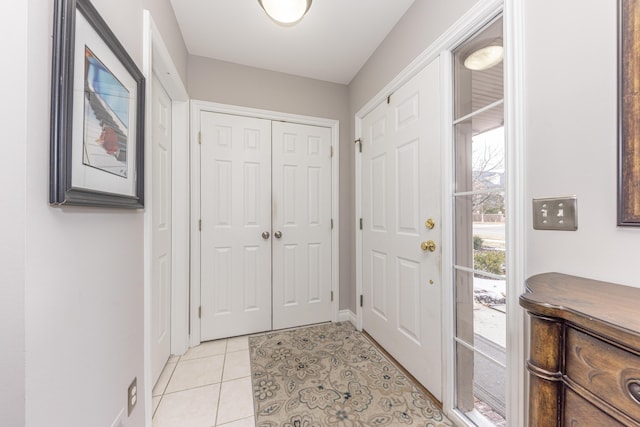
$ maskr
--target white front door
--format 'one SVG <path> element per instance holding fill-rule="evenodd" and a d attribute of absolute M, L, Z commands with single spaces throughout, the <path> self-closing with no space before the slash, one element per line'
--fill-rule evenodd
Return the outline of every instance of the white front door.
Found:
<path fill-rule="evenodd" d="M 435 60 L 390 97 L 390 102 L 384 102 L 364 118 L 362 124 L 362 140 L 363 294 L 363 328 L 376 340 L 437 398 L 441 399 L 442 376 L 441 367 L 441 277 L 440 264 L 441 254 L 440 108 L 439 62 Z M 423 250 L 420 243 L 430 241 L 436 243 L 435 251 Z M 435 226 L 431 230 L 425 225 L 429 218 Z"/>
<path fill-rule="evenodd" d="M 273 129 L 273 306 L 273 330 L 331 320 L 331 132 L 328 128 L 281 122 L 273 122 Z"/>
<path fill-rule="evenodd" d="M 152 378 L 154 383 L 159 377 L 170 355 L 171 295 L 171 264 L 172 260 L 171 245 L 172 220 L 171 213 L 171 180 L 172 136 L 171 99 L 157 79 L 153 74 L 152 83 L 152 139 L 151 143 L 152 171 L 152 204 L 151 208 L 152 226 L 152 265 L 151 278 L 152 322 L 151 326 L 152 340 L 151 356 L 152 362 Z"/>
<path fill-rule="evenodd" d="M 271 323 L 271 121 L 267 120 L 207 112 L 203 112 L 201 117 L 201 341 L 270 330 Z"/>

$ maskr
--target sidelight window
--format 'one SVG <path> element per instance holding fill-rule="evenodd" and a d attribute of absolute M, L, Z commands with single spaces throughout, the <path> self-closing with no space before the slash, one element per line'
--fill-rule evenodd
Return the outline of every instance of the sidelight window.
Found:
<path fill-rule="evenodd" d="M 454 111 L 453 131 L 454 139 L 454 259 L 453 274 L 455 289 L 455 368 L 456 408 L 476 425 L 505 425 L 506 335 L 506 306 L 508 287 L 506 276 L 506 251 L 505 226 L 508 214 L 505 210 L 505 161 L 503 48 L 503 19 L 500 16 L 453 51 Z"/>

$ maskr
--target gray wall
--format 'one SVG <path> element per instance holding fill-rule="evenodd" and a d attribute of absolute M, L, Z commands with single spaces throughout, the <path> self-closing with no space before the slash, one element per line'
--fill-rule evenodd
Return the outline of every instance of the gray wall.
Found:
<path fill-rule="evenodd" d="M 53 1 L 28 0 L 7 3 L 2 20 L 3 30 L 11 31 L 2 39 L 9 41 L 13 66 L 3 71 L 3 86 L 8 83 L 9 102 L 2 103 L 8 129 L 7 160 L 1 172 L 3 185 L 2 205 L 3 241 L 2 261 L 10 264 L 3 272 L 0 300 L 0 339 L 8 353 L 2 355 L 0 424 L 10 426 L 110 426 L 123 407 L 127 426 L 144 426 L 145 403 L 143 357 L 143 213 L 139 211 L 91 208 L 53 208 L 48 205 L 50 84 Z M 93 0 L 94 4 L 137 64 L 142 70 L 143 8 L 150 7 L 181 74 L 185 79 L 187 53 L 178 31 L 169 0 Z M 130 417 L 126 418 L 126 389 L 133 377 L 138 377 L 140 403 Z M 5 272 L 9 286 L 5 288 Z"/>
<path fill-rule="evenodd" d="M 26 1 L 5 3 L 0 19 L 0 34 L 3 56 L 11 59 L 11 66 L 2 68 L 0 83 L 0 91 L 5 99 L 0 104 L 0 114 L 2 118 L 3 137 L 5 141 L 3 152 L 4 161 L 0 171 L 0 212 L 1 226 L 0 263 L 0 340 L 2 347 L 0 354 L 0 426 L 23 426 L 25 422 L 25 294 L 24 290 L 25 278 L 26 147 L 27 135 L 26 111 L 27 107 L 26 93 L 27 87 L 27 39 L 28 5 Z"/>
<path fill-rule="evenodd" d="M 384 40 L 349 84 L 350 118 L 354 116 L 357 111 L 395 77 L 469 9 L 476 4 L 477 0 L 438 1 L 428 0 L 416 0 Z"/>
<path fill-rule="evenodd" d="M 352 255 L 351 240 L 353 233 L 353 215 L 351 199 L 352 195 L 351 187 L 342 184 L 347 181 L 352 173 L 351 145 L 349 135 L 348 95 L 346 86 L 232 63 L 195 56 L 190 56 L 188 70 L 188 91 L 192 99 L 235 105 L 281 112 L 340 120 L 340 175 L 341 179 L 340 192 L 340 246 L 341 250 L 340 281 L 340 309 L 353 306 L 353 292 L 350 292 Z"/>
<path fill-rule="evenodd" d="M 530 198 L 574 194 L 578 196 L 578 230 L 574 232 L 535 231 L 528 224 L 527 243 L 527 268 L 530 275 L 547 271 L 556 271 L 640 287 L 640 265 L 638 258 L 640 243 L 640 229 L 616 227 L 616 155 L 617 43 L 616 2 L 600 0 L 590 2 L 588 7 L 578 0 L 527 0 L 525 12 L 525 62 L 526 154 L 527 202 Z M 524 210 L 531 213 L 529 205 Z"/>
<path fill-rule="evenodd" d="M 350 141 L 354 140 L 354 118 L 356 113 L 385 86 L 392 80 L 457 20 L 473 6 L 477 0 L 438 1 L 422 0 L 416 0 L 413 4 L 352 80 L 349 85 L 349 93 Z M 353 303 L 349 308 L 355 313 L 356 309 L 355 286 L 355 231 L 349 236 L 351 240 L 352 266 L 349 294 L 352 294 Z M 355 213 L 355 171 L 352 166 L 349 177 L 349 187 L 352 192 L 350 210 Z M 350 164 L 354 166 L 355 158 L 355 151 L 350 149 Z"/>

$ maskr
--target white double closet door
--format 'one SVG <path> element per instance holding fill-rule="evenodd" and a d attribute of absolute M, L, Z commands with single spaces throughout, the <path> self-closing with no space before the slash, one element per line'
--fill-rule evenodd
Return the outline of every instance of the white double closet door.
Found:
<path fill-rule="evenodd" d="M 331 132 L 328 128 L 208 112 L 201 112 L 201 195 L 201 341 L 322 322 L 331 319 Z"/>

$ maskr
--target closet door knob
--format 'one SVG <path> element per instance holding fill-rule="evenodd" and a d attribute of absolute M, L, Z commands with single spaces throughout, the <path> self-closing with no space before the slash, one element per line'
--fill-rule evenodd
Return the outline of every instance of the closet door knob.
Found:
<path fill-rule="evenodd" d="M 274 237 L 278 238 L 279 240 L 282 236 L 282 232 L 281 231 L 278 231 L 274 232 Z"/>
<path fill-rule="evenodd" d="M 266 240 L 269 239 L 270 235 L 271 234 L 267 231 L 264 231 L 262 234 L 262 238 Z"/>

